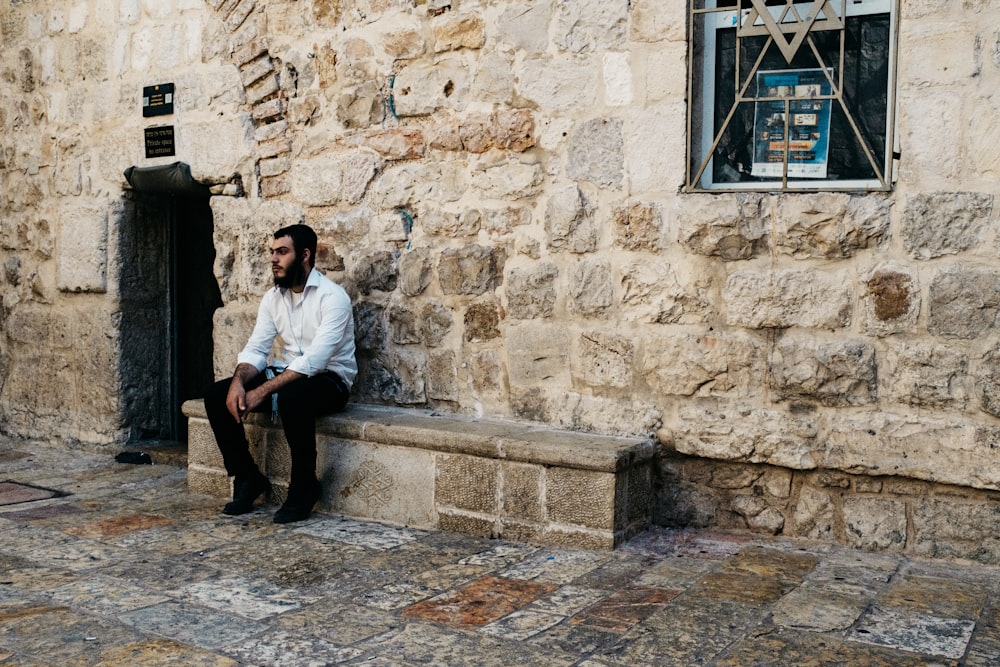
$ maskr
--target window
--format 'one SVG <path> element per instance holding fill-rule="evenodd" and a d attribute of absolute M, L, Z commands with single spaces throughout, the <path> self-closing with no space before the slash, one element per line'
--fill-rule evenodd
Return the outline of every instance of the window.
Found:
<path fill-rule="evenodd" d="M 893 129 L 897 0 L 690 0 L 689 68 L 689 138 L 687 190 L 887 190 L 892 187 Z"/>

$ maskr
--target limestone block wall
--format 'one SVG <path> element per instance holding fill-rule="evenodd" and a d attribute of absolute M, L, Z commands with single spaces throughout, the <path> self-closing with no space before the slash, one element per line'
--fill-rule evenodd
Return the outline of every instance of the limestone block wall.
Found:
<path fill-rule="evenodd" d="M 361 368 L 356 400 L 537 421 L 583 431 L 657 435 L 666 450 L 694 458 L 793 471 L 888 476 L 987 491 L 1000 488 L 996 445 L 1000 431 L 1000 275 L 996 209 L 1000 7 L 988 0 L 908 0 L 900 5 L 896 182 L 892 193 L 693 194 L 683 193 L 686 136 L 686 3 L 655 0 L 150 0 L 0 1 L 4 87 L 0 87 L 0 183 L 1 188 L 0 416 L 7 431 L 102 441 L 116 438 L 116 397 L 92 396 L 115 387 L 116 262 L 131 261 L 115 246 L 125 167 L 155 163 L 141 156 L 140 87 L 162 81 L 176 82 L 178 155 L 213 190 L 217 274 L 225 306 L 216 313 L 216 375 L 226 374 L 252 323 L 258 295 L 267 287 L 265 247 L 271 230 L 289 222 L 306 221 L 321 234 L 320 267 L 347 287 L 355 301 Z M 92 363 L 100 392 L 77 369 Z M 83 336 L 96 319 L 100 335 Z"/>

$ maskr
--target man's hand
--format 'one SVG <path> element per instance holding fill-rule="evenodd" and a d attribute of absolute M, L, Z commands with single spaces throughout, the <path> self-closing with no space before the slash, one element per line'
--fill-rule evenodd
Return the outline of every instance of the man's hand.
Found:
<path fill-rule="evenodd" d="M 232 383 L 231 383 L 227 394 L 226 405 L 229 412 L 237 422 L 242 422 L 242 417 L 246 410 L 246 392 L 241 382 L 235 377 Z"/>
<path fill-rule="evenodd" d="M 247 393 L 244 386 L 246 382 L 253 378 L 257 373 L 256 368 L 251 365 L 242 363 L 237 366 L 227 395 L 226 405 L 229 412 L 237 422 L 242 422 L 242 418 L 248 411 L 253 409 L 256 405 L 248 406 Z M 259 404 L 260 398 L 256 403 Z"/>

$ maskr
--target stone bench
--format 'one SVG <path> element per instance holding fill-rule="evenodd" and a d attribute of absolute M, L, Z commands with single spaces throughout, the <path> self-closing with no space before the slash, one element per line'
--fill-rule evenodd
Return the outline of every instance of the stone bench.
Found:
<path fill-rule="evenodd" d="M 652 467 L 657 445 L 651 439 L 602 436 L 510 422 L 481 420 L 457 415 L 443 416 L 427 411 L 351 403 L 345 411 L 319 419 L 317 424 L 318 474 L 324 487 L 319 509 L 347 516 L 419 528 L 438 529 L 539 544 L 594 549 L 611 549 L 649 526 L 652 496 Z M 222 498 L 231 495 L 231 480 L 227 477 L 200 399 L 185 402 L 183 412 L 188 418 L 188 488 Z M 247 433 L 255 459 L 274 485 L 274 502 L 280 502 L 286 493 L 291 461 L 280 425 L 272 423 L 269 415 L 254 414 L 247 421 Z"/>

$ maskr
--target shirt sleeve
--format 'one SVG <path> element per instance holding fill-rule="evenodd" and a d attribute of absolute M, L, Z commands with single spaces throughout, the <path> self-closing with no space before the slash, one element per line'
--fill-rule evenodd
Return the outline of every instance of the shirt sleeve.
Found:
<path fill-rule="evenodd" d="M 353 316 L 349 300 L 338 298 L 337 293 L 325 293 L 320 296 L 320 322 L 311 342 L 299 357 L 294 359 L 286 368 L 309 376 L 313 376 L 326 370 L 328 364 L 342 343 L 349 322 Z"/>
<path fill-rule="evenodd" d="M 259 372 L 266 367 L 269 354 L 277 332 L 276 324 L 274 320 L 273 309 L 270 303 L 274 293 L 268 293 L 260 304 L 254 329 L 247 343 L 237 357 L 238 363 L 246 363 L 255 367 Z"/>

